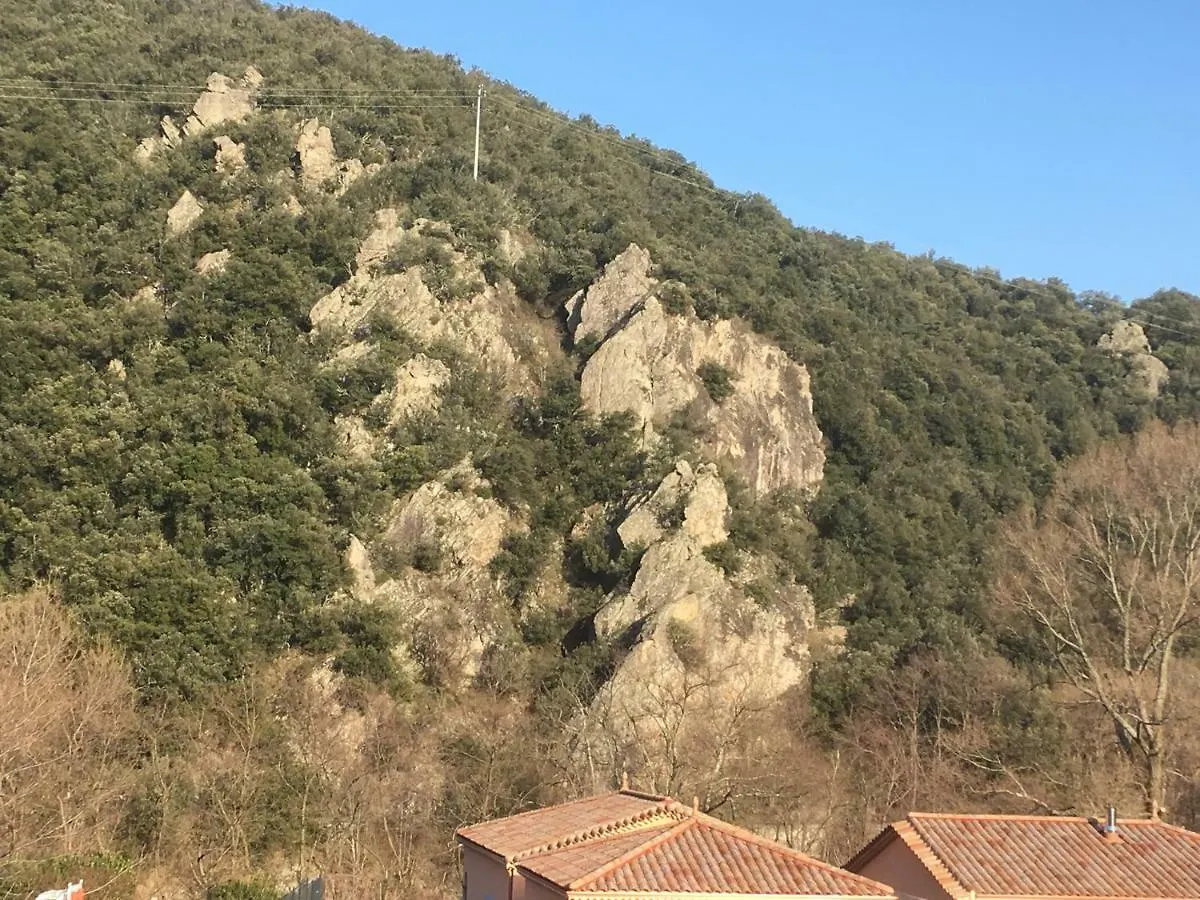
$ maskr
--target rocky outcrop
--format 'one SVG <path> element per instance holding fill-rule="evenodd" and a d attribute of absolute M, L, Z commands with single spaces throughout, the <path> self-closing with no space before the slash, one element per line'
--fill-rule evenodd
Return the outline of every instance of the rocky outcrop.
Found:
<path fill-rule="evenodd" d="M 390 405 L 389 422 L 394 425 L 414 416 L 437 409 L 440 404 L 440 392 L 450 377 L 449 367 L 439 360 L 418 354 L 406 362 L 397 369 Z"/>
<path fill-rule="evenodd" d="M 185 233 L 193 227 L 202 215 L 204 207 L 189 190 L 185 190 L 179 199 L 167 214 L 166 233 L 168 237 L 175 237 Z"/>
<path fill-rule="evenodd" d="M 435 296 L 426 283 L 422 265 L 414 265 L 398 273 L 387 273 L 384 264 L 391 253 L 407 241 L 438 241 L 436 223 L 418 219 L 408 230 L 402 227 L 396 210 L 381 210 L 377 215 L 375 229 L 362 242 L 356 261 L 356 272 L 351 278 L 316 303 L 309 314 L 315 332 L 352 334 L 375 313 L 385 314 L 400 328 L 424 344 L 443 342 L 455 348 L 479 368 L 497 378 L 509 395 L 528 394 L 551 363 L 551 344 L 540 338 L 544 327 L 507 282 L 487 286 L 480 273 L 478 262 L 446 246 L 446 256 L 456 279 L 479 286 L 470 296 L 462 299 L 443 299 Z"/>
<path fill-rule="evenodd" d="M 403 643 L 396 650 L 421 678 L 460 688 L 478 676 L 486 653 L 506 628 L 505 606 L 488 566 L 501 547 L 504 537 L 523 528 L 521 522 L 488 495 L 488 485 L 480 478 L 468 460 L 394 503 L 379 537 L 368 546 L 353 538 L 346 552 L 346 564 L 353 577 L 353 594 L 359 601 L 385 605 L 397 611 L 400 621 L 406 624 Z"/>
<path fill-rule="evenodd" d="M 321 125 L 316 118 L 306 120 L 302 123 L 296 145 L 299 168 L 302 184 L 309 189 L 318 188 L 337 174 L 337 158 L 329 127 Z"/>
<path fill-rule="evenodd" d="M 343 193 L 357 180 L 365 174 L 372 174 L 379 166 L 365 167 L 359 159 L 353 158 L 341 160 L 337 157 L 330 129 L 320 123 L 318 119 L 312 118 L 301 123 L 295 147 L 300 180 L 303 187 L 308 190 L 331 188 L 337 196 Z"/>
<path fill-rule="evenodd" d="M 245 151 L 245 146 L 224 135 L 214 138 L 215 150 L 214 164 L 216 173 L 228 176 L 235 175 L 246 168 Z"/>
<path fill-rule="evenodd" d="M 214 276 L 224 272 L 232 255 L 230 249 L 223 249 L 218 251 L 209 252 L 201 256 L 196 263 L 194 269 L 197 274 L 208 277 Z"/>
<path fill-rule="evenodd" d="M 600 278 L 585 291 L 576 292 L 566 303 L 567 325 L 574 341 L 580 343 L 586 340 L 602 340 L 640 304 L 653 294 L 658 282 L 650 276 L 652 261 L 648 252 L 634 243 L 606 266 Z"/>
<path fill-rule="evenodd" d="M 255 110 L 256 95 L 263 80 L 261 73 L 252 66 L 247 68 L 240 82 L 215 71 L 208 77 L 204 91 L 196 101 L 183 127 L 183 132 L 188 135 L 194 135 L 206 129 L 227 123 L 243 121 Z"/>
<path fill-rule="evenodd" d="M 263 80 L 262 74 L 254 67 L 250 65 L 239 82 L 217 72 L 211 73 L 207 80 L 205 89 L 195 102 L 182 128 L 169 116 L 164 116 L 161 121 L 158 135 L 141 140 L 135 151 L 135 159 L 144 165 L 162 151 L 176 148 L 182 143 L 184 136 L 190 136 L 225 123 L 235 123 L 245 120 L 256 108 L 256 99 Z M 220 167 L 220 153 L 218 147 L 218 171 L 223 171 Z M 229 138 L 217 138 L 219 142 Z"/>
<path fill-rule="evenodd" d="M 145 138 L 139 142 L 135 152 L 135 159 L 141 163 L 146 163 L 160 151 L 177 147 L 183 141 L 183 133 L 170 116 L 166 115 L 160 121 L 159 134 L 153 137 Z"/>
<path fill-rule="evenodd" d="M 585 407 L 596 414 L 630 411 L 637 417 L 645 445 L 655 444 L 660 429 L 680 413 L 701 431 L 702 451 L 711 459 L 732 466 L 759 496 L 781 488 L 813 490 L 822 479 L 824 460 L 822 437 L 814 418 L 808 371 L 772 343 L 735 321 L 704 322 L 691 314 L 669 315 L 657 295 L 649 255 L 635 244 L 607 266 L 602 276 L 586 291 L 567 301 L 567 325 L 576 343 L 601 341 L 584 368 L 580 390 Z M 718 397 L 706 383 L 706 373 L 719 373 L 727 384 L 726 392 Z"/>
<path fill-rule="evenodd" d="M 629 592 L 610 597 L 593 619 L 597 636 L 629 644 L 629 651 L 595 698 L 584 721 L 577 723 L 579 743 L 602 768 L 635 747 L 648 766 L 665 757 L 664 716 L 672 718 L 676 733 L 689 728 L 704 730 L 735 708 L 759 708 L 806 680 L 808 669 L 808 637 L 816 618 L 809 594 L 801 587 L 790 588 L 767 607 L 756 601 L 705 556 L 705 548 L 725 541 L 728 504 L 723 483 L 711 463 L 694 468 L 682 460 L 651 495 L 633 503 L 616 530 L 623 546 L 647 546 Z"/>
<path fill-rule="evenodd" d="M 334 424 L 338 449 L 345 456 L 353 460 L 366 461 L 372 460 L 377 449 L 376 440 L 360 416 L 349 415 L 335 417 Z"/>
<path fill-rule="evenodd" d="M 1129 362 L 1131 382 L 1138 392 L 1150 399 L 1158 398 L 1164 384 L 1170 379 L 1170 371 L 1164 363 L 1152 354 L 1149 341 L 1141 325 L 1130 320 L 1117 323 L 1110 332 L 1099 339 L 1097 346 L 1113 355 L 1124 357 Z"/>
<path fill-rule="evenodd" d="M 438 557 L 445 563 L 455 567 L 481 569 L 486 567 L 499 551 L 501 543 L 511 526 L 509 513 L 494 499 L 479 496 L 460 485 L 452 485 L 442 481 L 433 481 L 424 485 L 407 498 L 397 502 L 382 540 L 394 545 L 411 547 L 422 544 L 435 550 Z"/>

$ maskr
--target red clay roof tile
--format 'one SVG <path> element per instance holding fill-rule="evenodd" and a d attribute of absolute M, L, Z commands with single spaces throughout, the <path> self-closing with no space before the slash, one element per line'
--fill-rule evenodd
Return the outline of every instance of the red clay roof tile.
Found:
<path fill-rule="evenodd" d="M 1080 817 L 1044 817 L 926 814 L 914 813 L 887 829 L 906 843 L 943 886 L 955 897 L 973 891 L 977 896 L 1024 897 L 1163 898 L 1167 900 L 1200 900 L 1200 834 L 1152 820 L 1118 820 L 1118 839 L 1108 840 L 1094 821 Z M 868 854 L 875 841 L 856 860 Z"/>
<path fill-rule="evenodd" d="M 597 836 L 661 812 L 669 802 L 660 797 L 628 791 L 617 791 L 460 828 L 457 833 L 461 838 L 485 848 L 507 859 L 513 859 L 523 854 L 552 848 L 556 844 L 570 843 L 585 834 L 595 832 Z"/>
<path fill-rule="evenodd" d="M 885 885 L 841 870 L 665 798 L 622 791 L 460 829 L 459 838 L 498 854 L 527 874 L 569 891 L 594 896 L 652 893 L 711 893 L 838 897 L 892 897 L 894 893 Z"/>

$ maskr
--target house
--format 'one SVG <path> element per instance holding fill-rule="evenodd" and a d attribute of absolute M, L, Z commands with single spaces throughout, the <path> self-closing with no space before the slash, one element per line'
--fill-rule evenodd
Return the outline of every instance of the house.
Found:
<path fill-rule="evenodd" d="M 1118 898 L 1144 900 L 1200 900 L 1200 835 L 1159 821 L 1119 819 L 1111 812 L 1106 823 L 1082 817 L 967 815 L 913 813 L 886 828 L 844 867 L 849 870 L 891 885 L 901 900 L 990 900 L 996 898 Z"/>
<path fill-rule="evenodd" d="M 896 898 L 889 888 L 867 878 L 854 875 L 664 797 L 625 789 L 462 828 L 456 834 L 463 855 L 464 900 L 638 900 L 749 898 Z"/>

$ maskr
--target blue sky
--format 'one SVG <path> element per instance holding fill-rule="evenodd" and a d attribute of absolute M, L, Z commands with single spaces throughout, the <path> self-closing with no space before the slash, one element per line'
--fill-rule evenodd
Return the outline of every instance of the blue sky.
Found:
<path fill-rule="evenodd" d="M 765 193 L 794 222 L 1000 270 L 1005 277 L 1061 277 L 1077 290 L 1102 289 L 1131 300 L 1169 286 L 1200 292 L 1200 0 L 989 0 L 844 0 L 734 3 L 607 0 L 589 3 L 530 0 L 399 3 L 376 0 L 307 0 L 305 5 L 326 10 L 407 45 L 449 54 L 576 116 L 582 113 L 685 154 L 727 189 Z"/>

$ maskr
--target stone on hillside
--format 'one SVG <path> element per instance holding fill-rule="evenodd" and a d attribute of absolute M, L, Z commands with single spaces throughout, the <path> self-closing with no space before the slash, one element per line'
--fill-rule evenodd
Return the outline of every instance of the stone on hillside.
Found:
<path fill-rule="evenodd" d="M 298 199 L 293 195 L 289 195 L 283 206 L 284 211 L 293 217 L 297 218 L 303 214 L 304 208 Z"/>
<path fill-rule="evenodd" d="M 204 208 L 195 196 L 189 190 L 185 190 L 177 202 L 168 213 L 166 231 L 168 237 L 174 237 L 185 233 L 193 227 L 202 215 Z"/>
<path fill-rule="evenodd" d="M 636 305 L 653 294 L 659 283 L 650 276 L 652 261 L 648 252 L 634 243 L 609 263 L 600 278 L 584 291 L 579 291 L 566 302 L 567 326 L 576 344 L 586 339 L 601 340 L 634 309 Z"/>
<path fill-rule="evenodd" d="M 295 147 L 302 186 L 308 190 L 331 189 L 335 195 L 340 195 L 365 174 L 371 174 L 381 167 L 375 164 L 366 168 L 361 161 L 355 158 L 339 160 L 336 154 L 330 130 L 327 126 L 321 125 L 318 119 L 312 118 L 301 123 Z"/>
<path fill-rule="evenodd" d="M 159 293 L 162 288 L 162 283 L 157 283 L 146 285 L 139 289 L 128 301 L 131 306 L 161 306 L 161 301 Z"/>
<path fill-rule="evenodd" d="M 356 274 L 317 302 L 309 313 L 314 332 L 352 335 L 375 314 L 383 315 L 410 336 L 427 345 L 440 342 L 451 345 L 483 372 L 498 379 L 506 395 L 528 394 L 549 367 L 553 345 L 545 336 L 546 329 L 507 281 L 488 286 L 479 270 L 479 262 L 444 244 L 451 274 L 456 283 L 471 286 L 470 296 L 435 296 L 427 284 L 423 267 L 416 264 L 395 275 L 378 271 L 381 264 L 396 246 L 407 240 L 444 241 L 440 224 L 418 219 L 409 230 L 400 229 L 396 211 L 384 210 L 378 215 L 376 228 L 361 243 Z"/>
<path fill-rule="evenodd" d="M 351 459 L 366 461 L 373 459 L 376 448 L 375 438 L 367 428 L 361 416 L 336 416 L 334 422 L 335 432 L 338 438 L 338 448 L 342 454 Z"/>
<path fill-rule="evenodd" d="M 433 481 L 422 486 L 406 499 L 397 501 L 390 516 L 382 541 L 401 547 L 412 547 L 424 542 L 436 548 L 439 555 L 454 567 L 484 570 L 499 551 L 503 540 L 512 526 L 510 514 L 494 499 L 475 495 L 468 490 L 460 490 L 442 481 Z"/>
<path fill-rule="evenodd" d="M 197 261 L 194 268 L 195 272 L 203 276 L 214 276 L 224 272 L 233 254 L 228 248 L 203 254 Z"/>
<path fill-rule="evenodd" d="M 245 148 L 243 144 L 234 141 L 228 136 L 223 135 L 214 138 L 215 151 L 215 171 L 220 174 L 233 175 L 246 169 Z"/>
<path fill-rule="evenodd" d="M 1130 321 L 1122 321 L 1117 323 L 1109 333 L 1102 336 L 1097 342 L 1097 346 L 1113 355 L 1124 357 L 1129 362 L 1131 383 L 1144 396 L 1150 399 L 1158 398 L 1164 384 L 1170 380 L 1170 369 L 1159 359 L 1152 354 L 1149 340 L 1140 324 Z"/>
<path fill-rule="evenodd" d="M 442 361 L 418 354 L 400 366 L 397 370 L 390 408 L 389 419 L 392 424 L 397 424 L 415 415 L 436 410 L 440 404 L 440 391 L 450 377 L 450 369 Z"/>
<path fill-rule="evenodd" d="M 183 137 L 183 133 L 181 129 L 174 121 L 170 115 L 164 115 L 160 122 L 161 139 L 164 145 L 169 148 L 176 148 L 182 143 Z"/>
<path fill-rule="evenodd" d="M 244 83 L 239 83 L 220 73 L 214 72 L 207 78 L 205 90 L 194 103 L 193 108 L 183 127 L 183 132 L 189 136 L 224 123 L 244 121 L 253 111 L 255 106 L 254 96 L 257 85 L 252 89 Z"/>
<path fill-rule="evenodd" d="M 379 268 L 405 237 L 405 232 L 401 225 L 399 210 L 392 208 L 386 208 L 376 211 L 374 227 L 361 243 L 355 259 L 356 271 L 364 274 Z"/>
<path fill-rule="evenodd" d="M 332 140 L 332 135 L 329 128 L 320 124 L 316 117 L 304 121 L 301 126 L 296 145 L 302 184 L 309 190 L 320 188 L 323 184 L 333 178 L 337 172 L 337 159 Z"/>
<path fill-rule="evenodd" d="M 823 439 L 814 418 L 808 371 L 771 342 L 738 323 L 727 321 L 704 322 L 693 315 L 669 315 L 653 292 L 649 255 L 635 246 L 613 261 L 592 287 L 568 301 L 568 325 L 576 340 L 602 338 L 600 345 L 589 358 L 581 377 L 581 396 L 585 408 L 598 415 L 628 411 L 636 416 L 645 446 L 656 444 L 659 431 L 676 415 L 683 412 L 702 431 L 701 450 L 709 458 L 733 467 L 759 496 L 783 488 L 811 490 L 822 481 L 824 461 Z M 702 374 L 706 369 L 728 375 L 728 396 L 711 397 Z"/>
<path fill-rule="evenodd" d="M 353 578 L 355 596 L 362 598 L 369 596 L 375 589 L 376 581 L 369 554 L 367 549 L 357 536 L 351 535 L 349 544 L 345 556 L 345 562 Z"/>
<path fill-rule="evenodd" d="M 243 86 L 252 92 L 257 92 L 260 88 L 265 79 L 262 73 L 254 65 L 248 65 L 244 71 L 241 81 Z"/>
<path fill-rule="evenodd" d="M 763 707 L 806 679 L 809 667 L 808 639 L 815 624 L 815 610 L 807 590 L 796 586 L 779 588 L 767 609 L 704 555 L 705 548 L 724 541 L 728 502 L 722 481 L 711 463 L 692 468 L 682 460 L 651 495 L 634 504 L 616 529 L 624 546 L 648 545 L 629 591 L 610 596 L 592 620 L 598 637 L 627 641 L 630 647 L 577 726 L 580 746 L 586 746 L 593 762 L 609 764 L 635 746 L 652 765 L 667 754 L 662 727 L 666 715 L 679 734 L 692 730 L 698 734 L 723 727 L 721 717 Z"/>

